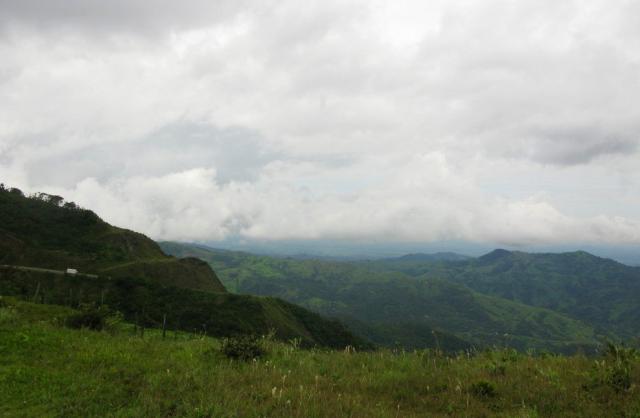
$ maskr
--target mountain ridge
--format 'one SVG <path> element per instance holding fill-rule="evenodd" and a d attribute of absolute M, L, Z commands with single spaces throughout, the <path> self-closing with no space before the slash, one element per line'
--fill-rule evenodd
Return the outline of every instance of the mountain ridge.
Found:
<path fill-rule="evenodd" d="M 640 310 L 636 302 L 640 297 L 640 268 L 627 265 L 611 259 L 597 256 L 582 250 L 558 253 L 532 253 L 497 249 L 478 258 L 458 263 L 419 263 L 381 262 L 367 264 L 375 271 L 385 271 L 402 272 L 418 279 L 441 278 L 464 285 L 478 292 L 511 300 L 529 305 L 551 309 L 592 325 L 598 333 L 617 338 L 630 338 L 640 334 Z"/>
<path fill-rule="evenodd" d="M 240 252 L 218 251 L 203 246 L 191 247 L 187 244 L 160 242 L 161 247 L 170 254 L 200 257 L 211 264 L 228 288 L 236 292 L 277 296 L 326 315 L 339 317 L 348 316 L 377 328 L 383 323 L 418 323 L 428 328 L 452 333 L 463 339 L 481 345 L 502 344 L 502 334 L 511 334 L 513 346 L 542 348 L 551 346 L 559 350 L 573 344 L 588 345 L 595 342 L 595 335 L 585 324 L 556 312 L 477 292 L 463 285 L 435 277 L 419 281 L 405 274 L 372 271 L 370 267 L 378 265 L 379 261 L 349 262 L 330 262 L 323 260 L 298 260 L 269 257 Z M 447 266 L 446 262 L 438 261 L 428 265 Z M 415 265 L 415 260 L 409 260 L 406 264 Z M 393 264 L 398 261 L 386 261 Z M 454 266 L 460 262 L 451 262 Z"/>

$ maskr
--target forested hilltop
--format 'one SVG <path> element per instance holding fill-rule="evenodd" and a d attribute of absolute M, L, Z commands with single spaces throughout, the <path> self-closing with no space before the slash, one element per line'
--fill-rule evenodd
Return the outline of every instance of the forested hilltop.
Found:
<path fill-rule="evenodd" d="M 214 272 L 208 265 L 195 258 L 177 258 L 165 255 L 154 241 L 139 233 L 110 225 L 93 212 L 79 207 L 74 202 L 65 202 L 63 197 L 41 193 L 26 198 L 20 190 L 14 188 L 8 189 L 3 186 L 0 190 L 0 265 L 15 265 L 60 270 L 74 268 L 82 272 L 114 277 L 132 276 L 149 279 L 161 284 L 215 292 L 226 291 Z"/>
<path fill-rule="evenodd" d="M 224 336 L 237 334 L 260 335 L 275 331 L 275 337 L 283 340 L 298 339 L 302 345 L 340 348 L 345 346 L 370 347 L 369 342 L 354 336 L 340 323 L 276 298 L 234 295 L 228 293 L 208 264 L 195 258 L 179 258 L 165 255 L 156 243 L 144 235 L 110 225 L 93 213 L 59 197 L 42 193 L 27 197 L 19 190 L 2 186 L 0 190 L 0 295 L 12 295 L 43 303 L 77 307 L 85 305 L 107 305 L 141 327 L 166 327 L 211 335 Z M 67 268 L 78 270 L 79 274 L 65 274 Z"/>
<path fill-rule="evenodd" d="M 355 262 L 343 262 L 263 256 L 176 243 L 160 243 L 161 247 L 170 254 L 198 257 L 214 266 L 226 287 L 234 292 L 277 296 L 321 313 L 342 318 L 356 332 L 386 346 L 429 347 L 436 342 L 427 336 L 434 330 L 466 340 L 477 346 L 506 345 L 524 350 L 532 348 L 564 352 L 584 351 L 593 352 L 601 341 L 608 339 L 630 341 L 637 335 L 640 322 L 637 305 L 633 303 L 640 295 L 636 290 L 640 280 L 639 269 L 589 255 L 583 252 L 560 254 L 531 254 L 497 251 L 477 259 L 449 254 L 433 255 L 416 254 L 400 258 Z"/>

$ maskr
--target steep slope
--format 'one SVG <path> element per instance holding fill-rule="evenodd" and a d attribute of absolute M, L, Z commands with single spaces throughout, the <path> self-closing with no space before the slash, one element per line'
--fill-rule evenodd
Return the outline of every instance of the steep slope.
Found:
<path fill-rule="evenodd" d="M 559 350 L 569 350 L 576 345 L 594 343 L 593 331 L 582 323 L 552 311 L 528 306 L 496 297 L 481 294 L 459 284 L 437 279 L 417 280 L 399 273 L 373 272 L 356 263 L 345 263 L 314 260 L 297 260 L 253 255 L 239 252 L 213 250 L 201 247 L 172 243 L 160 243 L 163 249 L 171 254 L 195 256 L 207 261 L 217 270 L 227 287 L 243 293 L 277 296 L 327 315 L 351 318 L 363 322 L 375 331 L 385 327 L 385 331 L 377 336 L 368 334 L 374 340 L 403 340 L 411 345 L 402 329 L 422 325 L 427 333 L 434 329 L 452 332 L 466 340 L 481 344 L 501 344 L 505 343 L 522 348 L 549 348 Z M 426 332 L 414 332 L 418 336 Z"/>
<path fill-rule="evenodd" d="M 61 270 L 72 267 L 84 272 L 115 277 L 133 276 L 155 280 L 162 284 L 215 292 L 225 292 L 223 285 L 208 265 L 195 259 L 178 259 L 165 255 L 156 243 L 142 234 L 109 225 L 91 211 L 79 208 L 71 203 L 64 203 L 60 197 L 43 194 L 30 198 L 24 197 L 21 192 L 0 189 L 0 265 L 18 265 Z"/>

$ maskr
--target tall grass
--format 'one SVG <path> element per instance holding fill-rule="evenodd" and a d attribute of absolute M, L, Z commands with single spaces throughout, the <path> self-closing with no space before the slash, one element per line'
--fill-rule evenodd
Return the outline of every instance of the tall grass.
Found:
<path fill-rule="evenodd" d="M 475 417 L 640 416 L 640 361 L 634 352 L 598 357 L 521 354 L 511 350 L 499 350 L 446 356 L 436 351 L 405 352 L 401 351 L 358 352 L 352 349 L 341 351 L 301 350 L 295 341 L 287 345 L 265 337 L 259 342 L 267 354 L 255 360 L 232 360 L 223 354 L 219 340 L 182 333 L 162 338 L 160 330 L 147 330 L 143 338 L 132 333 L 130 324 L 122 324 L 118 333 L 67 329 L 60 320 L 50 320 L 70 313 L 66 309 L 13 302 L 0 308 L 0 416 L 119 417 L 160 417 L 167 416 L 204 417 L 384 417 L 465 416 Z M 618 386 L 603 373 L 602 361 L 614 368 L 620 363 L 629 378 L 629 385 Z"/>

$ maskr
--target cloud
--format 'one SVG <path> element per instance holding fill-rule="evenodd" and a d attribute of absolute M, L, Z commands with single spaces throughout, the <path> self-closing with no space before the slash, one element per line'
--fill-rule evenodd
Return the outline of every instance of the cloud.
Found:
<path fill-rule="evenodd" d="M 639 93 L 640 32 L 634 19 L 639 7 L 632 2 L 485 1 L 411 1 L 235 2 L 59 1 L 0 1 L 0 176 L 5 182 L 32 191 L 60 190 L 114 222 L 133 227 L 158 238 L 211 239 L 235 235 L 255 239 L 321 238 L 423 240 L 452 239 L 530 242 L 578 240 L 635 241 L 640 189 L 639 161 L 640 113 L 635 103 Z"/>
<path fill-rule="evenodd" d="M 514 200 L 495 198 L 485 193 L 472 182 L 457 175 L 450 167 L 442 155 L 437 153 L 416 156 L 405 162 L 398 171 L 380 161 L 367 161 L 355 171 L 377 168 L 389 176 L 381 182 L 338 193 L 333 191 L 321 193 L 307 187 L 311 179 L 303 179 L 305 171 L 326 180 L 331 174 L 321 172 L 322 166 L 309 167 L 290 163 L 273 171 L 265 169 L 257 181 L 220 183 L 212 169 L 195 169 L 154 177 L 132 177 L 125 180 L 101 183 L 93 179 L 83 180 L 72 190 L 56 190 L 81 204 L 109 215 L 105 218 L 112 223 L 147 232 L 157 239 L 200 240 L 222 240 L 230 237 L 255 240 L 310 240 L 323 239 L 365 241 L 383 238 L 390 242 L 430 242 L 448 240 L 497 243 L 507 245 L 524 245 L 574 242 L 637 243 L 640 238 L 640 222 L 618 217 L 605 216 L 577 219 L 565 215 L 541 198 Z M 304 181 L 295 186 L 295 179 Z"/>
<path fill-rule="evenodd" d="M 170 32 L 200 27 L 231 19 L 248 6 L 250 2 L 239 0 L 230 1 L 222 0 L 209 1 L 201 0 L 191 0 L 178 3 L 167 0 L 159 0 L 152 2 L 141 0 L 115 0 L 107 2 L 96 0 L 52 0 L 45 2 L 34 0 L 0 0 L 0 29 L 14 25 L 33 26 L 46 30 L 79 30 L 85 32 L 98 32 L 104 34 L 116 34 L 120 33 L 145 35 L 162 34 L 166 35 Z"/>
<path fill-rule="evenodd" d="M 93 178 L 99 181 L 110 180 L 115 172 L 121 178 L 140 176 L 158 176 L 204 166 L 215 167 L 218 172 L 218 181 L 243 180 L 255 179 L 260 169 L 278 156 L 274 150 L 264 148 L 261 137 L 254 132 L 239 128 L 229 128 L 221 129 L 206 123 L 181 121 L 158 129 L 138 139 L 128 141 L 90 144 L 79 147 L 71 152 L 40 157 L 23 163 L 30 174 L 30 181 L 37 184 L 50 183 L 67 186 L 75 184 L 87 178 Z"/>

